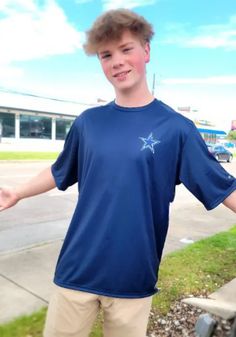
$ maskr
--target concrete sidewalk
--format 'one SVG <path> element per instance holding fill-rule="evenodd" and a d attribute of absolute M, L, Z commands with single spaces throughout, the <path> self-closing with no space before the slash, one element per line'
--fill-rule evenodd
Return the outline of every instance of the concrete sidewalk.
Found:
<path fill-rule="evenodd" d="M 236 315 L 236 278 L 235 278 L 220 288 L 215 292 L 211 294 L 208 298 L 187 298 L 182 300 L 183 302 L 200 308 L 204 310 L 222 318 L 226 320 L 233 319 Z"/>
<path fill-rule="evenodd" d="M 13 253 L 5 254 L 0 255 L 0 296 L 1 300 L 0 311 L 0 324 L 11 320 L 21 315 L 26 315 L 38 310 L 43 307 L 47 306 L 53 284 L 53 275 L 58 254 L 61 247 L 62 240 L 44 244 Z"/>
<path fill-rule="evenodd" d="M 0 252 L 0 324 L 11 320 L 22 315 L 27 315 L 43 307 L 47 306 L 53 285 L 53 276 L 57 259 L 66 229 L 66 220 L 55 230 L 57 234 L 53 240 L 51 235 L 47 236 L 38 235 L 34 236 L 34 229 L 38 226 L 43 231 L 50 232 L 50 225 L 48 229 L 42 223 L 36 224 L 31 228 L 28 229 L 28 235 L 32 238 L 25 240 L 21 245 L 16 245 L 16 238 L 20 235 L 10 236 L 8 228 L 0 232 L 4 239 L 0 242 L 6 241 L 3 246 L 7 249 Z M 173 214 L 164 250 L 164 254 L 183 248 L 188 244 L 215 234 L 220 231 L 228 230 L 235 222 L 235 215 L 222 206 L 207 214 L 201 207 L 196 206 L 197 211 L 194 216 L 194 222 L 191 216 L 192 212 L 192 207 L 187 207 L 178 212 L 178 202 L 175 206 L 177 212 Z M 25 227 L 17 226 L 13 228 L 19 234 Z M 179 203 L 183 200 L 180 198 Z M 209 224 L 206 227 L 205 223 Z M 22 232 L 27 233 L 27 231 Z"/>
<path fill-rule="evenodd" d="M 53 275 L 58 254 L 62 244 L 62 240 L 58 240 L 50 243 L 46 243 L 16 252 L 0 255 L 0 296 L 1 300 L 0 311 L 0 324 L 4 323 L 20 316 L 30 314 L 48 305 L 48 303 L 53 285 Z M 221 310 L 219 314 L 224 310 L 224 302 L 226 305 L 226 310 L 230 309 L 231 318 L 236 312 L 236 279 L 219 289 L 216 293 L 212 294 L 211 299 L 207 300 L 207 306 L 201 306 L 203 299 L 187 299 L 194 305 L 199 306 L 210 312 L 216 307 L 216 299 L 220 300 Z"/>

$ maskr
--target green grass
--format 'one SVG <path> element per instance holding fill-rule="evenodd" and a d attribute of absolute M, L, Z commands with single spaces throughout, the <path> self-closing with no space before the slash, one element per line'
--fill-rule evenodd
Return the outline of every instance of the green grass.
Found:
<path fill-rule="evenodd" d="M 162 290 L 153 297 L 153 306 L 155 310 L 162 314 L 166 314 L 173 302 L 190 294 L 197 295 L 202 294 L 206 295 L 214 291 L 227 282 L 236 277 L 236 225 L 228 231 L 220 233 L 204 240 L 197 242 L 177 252 L 168 255 L 163 259 L 160 270 L 158 286 Z M 30 316 L 20 318 L 7 324 L 0 326 L 0 337 L 42 337 L 42 331 L 46 312 L 46 308 Z M 97 319 L 90 337 L 102 337 L 101 319 Z"/>
<path fill-rule="evenodd" d="M 236 277 L 236 225 L 231 230 L 217 234 L 212 237 L 200 241 L 177 252 L 170 254 L 163 259 L 160 270 L 160 275 L 158 285 L 161 290 L 159 294 L 154 296 L 153 304 L 163 314 L 167 313 L 171 304 L 176 300 L 188 295 L 209 294 L 214 291 L 225 283 Z"/>
<path fill-rule="evenodd" d="M 55 160 L 58 156 L 59 152 L 22 152 L 24 151 L 16 152 L 7 152 L 3 151 L 5 152 L 0 152 L 0 161 L 3 160 Z M 234 157 L 236 158 L 236 153 L 234 153 Z"/>
<path fill-rule="evenodd" d="M 0 152 L 0 160 L 53 160 L 57 158 L 59 153 L 57 152 Z"/>
<path fill-rule="evenodd" d="M 28 316 L 21 317 L 13 321 L 12 322 L 2 326 L 0 326 L 0 336 L 3 337 L 42 337 L 42 331 L 45 319 L 46 310 L 45 308 L 32 315 Z"/>

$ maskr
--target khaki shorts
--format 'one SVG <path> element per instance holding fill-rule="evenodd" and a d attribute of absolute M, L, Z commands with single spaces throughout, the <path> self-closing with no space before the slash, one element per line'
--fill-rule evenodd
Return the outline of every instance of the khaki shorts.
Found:
<path fill-rule="evenodd" d="M 104 337 L 145 337 L 152 300 L 152 296 L 139 299 L 128 299 L 108 297 L 59 287 L 55 286 L 51 299 L 48 310 L 44 333 L 44 337 L 88 337 L 99 310 L 102 307 L 104 319 L 104 325 L 103 327 Z"/>

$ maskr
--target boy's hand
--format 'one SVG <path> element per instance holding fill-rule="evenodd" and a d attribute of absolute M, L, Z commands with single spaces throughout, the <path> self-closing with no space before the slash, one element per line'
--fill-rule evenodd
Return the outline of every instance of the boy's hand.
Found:
<path fill-rule="evenodd" d="M 4 188 L 0 188 L 0 212 L 15 205 L 20 200 L 46 192 L 56 187 L 55 181 L 51 171 L 51 166 L 42 171 L 37 175 L 27 182 L 13 189 Z"/>
<path fill-rule="evenodd" d="M 15 205 L 19 200 L 19 199 L 15 191 L 11 189 L 4 188 L 0 188 L 0 211 L 2 211 Z"/>

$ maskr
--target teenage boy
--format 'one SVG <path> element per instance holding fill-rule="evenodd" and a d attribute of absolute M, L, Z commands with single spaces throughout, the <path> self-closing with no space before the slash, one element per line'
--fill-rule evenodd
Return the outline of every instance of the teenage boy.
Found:
<path fill-rule="evenodd" d="M 64 149 L 55 163 L 29 182 L 12 190 L 2 189 L 0 197 L 0 205 L 2 210 L 12 206 L 21 199 L 47 191 L 57 186 L 60 190 L 64 190 L 74 183 L 78 183 L 80 194 L 76 208 L 57 263 L 54 282 L 56 286 L 49 306 L 44 337 L 87 337 L 100 306 L 104 312 L 104 337 L 145 337 L 152 296 L 156 291 L 157 275 L 168 227 L 169 204 L 174 200 L 176 184 L 183 183 L 203 204 L 209 210 L 222 202 L 236 213 L 236 179 L 224 170 L 208 151 L 203 140 L 193 123 L 153 97 L 148 88 L 146 80 L 146 66 L 150 58 L 150 41 L 153 35 L 152 27 L 145 19 L 131 11 L 122 9 L 109 11 L 98 18 L 87 35 L 87 42 L 84 47 L 87 54 L 97 55 L 105 75 L 115 88 L 116 100 L 104 106 L 89 109 L 76 118 L 65 141 Z"/>

